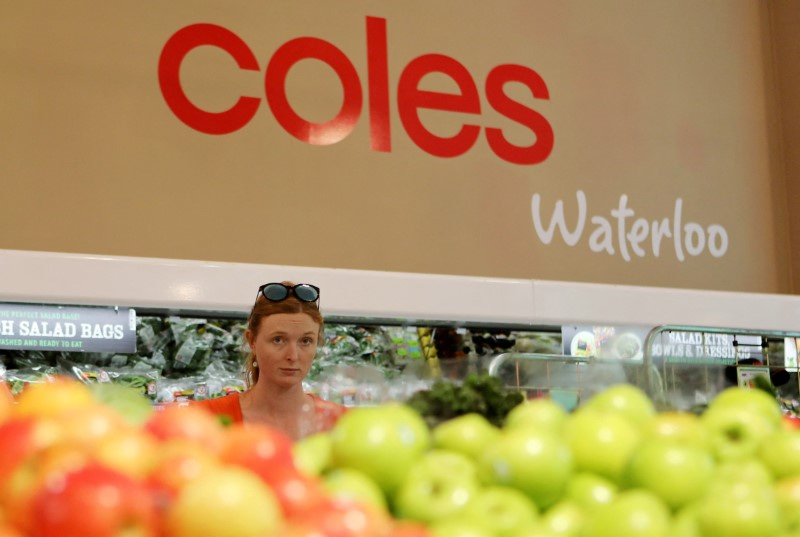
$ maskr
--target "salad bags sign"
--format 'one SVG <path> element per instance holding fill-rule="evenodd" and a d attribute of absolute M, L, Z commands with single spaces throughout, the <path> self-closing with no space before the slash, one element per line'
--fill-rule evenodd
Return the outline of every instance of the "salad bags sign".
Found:
<path fill-rule="evenodd" d="M 136 349 L 136 312 L 130 308 L 112 308 L 45 306 L 14 304 L 0 304 L 0 349 L 23 350 L 44 350 L 49 351 L 134 353 Z"/>

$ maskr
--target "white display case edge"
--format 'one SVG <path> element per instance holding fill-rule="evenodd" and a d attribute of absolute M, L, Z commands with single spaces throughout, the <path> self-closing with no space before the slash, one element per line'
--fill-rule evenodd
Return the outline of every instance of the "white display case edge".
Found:
<path fill-rule="evenodd" d="M 444 322 L 456 324 L 491 324 L 511 326 L 556 326 L 567 324 L 645 325 L 673 324 L 785 331 L 800 331 L 800 296 L 792 295 L 696 290 L 542 280 L 535 280 L 257 264 L 15 250 L 0 250 L 0 302 L 14 302 L 82 305 L 109 305 L 168 311 L 212 312 L 246 315 L 260 283 L 285 280 L 313 283 L 321 288 L 321 308 L 326 317 L 393 320 L 401 322 Z"/>

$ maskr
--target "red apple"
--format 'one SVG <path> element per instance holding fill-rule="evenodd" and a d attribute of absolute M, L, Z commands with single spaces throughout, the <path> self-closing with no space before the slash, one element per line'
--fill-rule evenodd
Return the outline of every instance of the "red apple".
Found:
<path fill-rule="evenodd" d="M 153 435 L 139 428 L 127 427 L 112 432 L 99 440 L 91 447 L 90 451 L 94 459 L 109 467 L 138 478 L 145 478 L 151 473 L 158 461 L 158 455 L 161 445 Z"/>
<path fill-rule="evenodd" d="M 281 431 L 270 426 L 259 424 L 233 424 L 225 430 L 224 441 L 219 457 L 222 461 L 247 468 L 263 479 L 269 482 L 270 475 L 278 468 L 295 468 L 292 452 L 292 440 Z"/>
<path fill-rule="evenodd" d="M 270 474 L 265 480 L 278 500 L 284 517 L 294 519 L 303 518 L 321 506 L 326 500 L 328 496 L 321 482 L 316 478 L 306 475 L 290 466 L 274 467 Z"/>
<path fill-rule="evenodd" d="M 183 439 L 173 439 L 160 443 L 157 458 L 148 479 L 149 485 L 168 501 L 171 501 L 186 485 L 201 479 L 209 472 L 220 464 L 216 456 L 203 446 L 194 442 Z"/>
<path fill-rule="evenodd" d="M 134 534 L 141 537 L 155 536 L 159 535 L 157 511 L 152 498 L 144 484 L 124 474 L 97 464 L 90 464 L 74 472 L 66 474 L 64 478 L 51 481 L 37 494 L 32 503 L 33 535 L 57 535 L 61 537 L 116 537 L 123 534 Z"/>
<path fill-rule="evenodd" d="M 145 423 L 143 428 L 162 441 L 178 438 L 201 444 L 208 450 L 215 453 L 219 453 L 223 447 L 225 428 L 215 416 L 206 410 L 196 407 L 174 404 L 170 404 L 153 413 Z"/>
<path fill-rule="evenodd" d="M 376 508 L 358 502 L 336 499 L 331 499 L 308 514 L 301 523 L 298 524 L 287 534 L 296 537 L 387 537 L 392 529 L 393 524 L 389 515 Z"/>

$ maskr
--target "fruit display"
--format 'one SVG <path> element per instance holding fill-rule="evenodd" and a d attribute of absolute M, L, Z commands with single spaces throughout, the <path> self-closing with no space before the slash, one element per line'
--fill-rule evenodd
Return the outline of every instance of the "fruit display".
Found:
<path fill-rule="evenodd" d="M 418 522 L 394 520 L 387 507 L 338 492 L 336 482 L 343 491 L 353 490 L 353 477 L 331 475 L 327 480 L 302 472 L 296 464 L 291 439 L 266 425 L 226 425 L 202 409 L 178 404 L 156 409 L 139 391 L 120 385 L 88 385 L 67 377 L 56 377 L 50 382 L 34 384 L 13 399 L 2 382 L 0 394 L 0 533 L 3 537 L 58 536 L 215 537 L 310 537 L 314 536 L 369 537 L 426 536 L 424 527 Z"/>
<path fill-rule="evenodd" d="M 331 430 L 295 441 L 264 425 L 227 425 L 196 407 L 174 404 L 157 409 L 137 390 L 114 384 L 87 385 L 71 378 L 57 377 L 50 382 L 31 385 L 14 398 L 0 385 L 0 536 L 91 536 L 382 537 L 800 537 L 800 431 L 783 413 L 774 396 L 762 390 L 733 387 L 718 394 L 700 414 L 657 409 L 643 391 L 627 383 L 609 387 L 572 412 L 545 398 L 519 401 L 497 424 L 475 411 L 431 422 L 409 404 L 394 402 L 350 409 Z"/>

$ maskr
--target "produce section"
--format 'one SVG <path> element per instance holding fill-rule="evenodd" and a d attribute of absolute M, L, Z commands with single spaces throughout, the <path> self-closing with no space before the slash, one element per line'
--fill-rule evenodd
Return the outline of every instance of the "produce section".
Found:
<path fill-rule="evenodd" d="M 6 536 L 51 535 L 225 536 L 430 537 L 618 536 L 789 537 L 800 531 L 796 490 L 800 487 L 800 430 L 783 414 L 774 397 L 764 390 L 731 387 L 718 394 L 700 414 L 658 410 L 644 392 L 629 384 L 610 386 L 571 413 L 549 399 L 524 400 L 510 408 L 498 425 L 471 411 L 431 424 L 410 405 L 388 403 L 352 409 L 330 430 L 293 443 L 267 426 L 228 426 L 195 407 L 172 405 L 157 411 L 139 391 L 118 384 L 85 384 L 67 377 L 31 386 L 14 399 L 3 389 L 0 395 L 0 534 Z"/>
<path fill-rule="evenodd" d="M 626 519 L 625 512 L 641 510 L 671 527 L 672 535 L 714 536 L 713 507 L 704 508 L 704 533 L 699 533 L 699 503 L 679 508 L 680 496 L 656 491 L 659 483 L 677 481 L 678 470 L 659 470 L 659 463 L 636 463 L 636 482 L 628 476 L 634 446 L 643 446 L 651 428 L 696 429 L 701 425 L 725 430 L 728 437 L 747 439 L 751 414 L 737 420 L 724 411 L 721 419 L 700 418 L 715 395 L 738 383 L 746 368 L 737 366 L 745 342 L 700 326 L 665 334 L 660 356 L 649 356 L 645 339 L 652 326 L 606 325 L 601 318 L 573 326 L 552 322 L 559 316 L 540 313 L 548 322 L 533 322 L 526 309 L 532 301 L 515 285 L 509 294 L 489 281 L 490 293 L 477 281 L 451 292 L 441 280 L 421 293 L 402 292 L 420 304 L 418 311 L 403 305 L 398 294 L 390 308 L 382 303 L 366 313 L 327 293 L 326 340 L 306 389 L 352 407 L 350 413 L 380 412 L 401 402 L 417 416 L 400 437 L 387 428 L 382 432 L 402 447 L 410 429 L 427 439 L 417 459 L 422 470 L 405 469 L 404 476 L 418 476 L 417 483 L 383 485 L 406 456 L 393 450 L 385 459 L 377 446 L 347 448 L 336 432 L 306 439 L 291 447 L 292 463 L 302 475 L 273 466 L 260 485 L 236 472 L 214 473 L 215 487 L 195 480 L 194 493 L 178 503 L 173 495 L 190 476 L 175 474 L 177 468 L 216 468 L 221 456 L 229 464 L 234 455 L 220 455 L 220 444 L 233 431 L 213 425 L 221 440 L 202 440 L 202 447 L 168 438 L 180 425 L 144 426 L 167 402 L 214 396 L 241 387 L 243 312 L 216 314 L 219 309 L 202 303 L 182 303 L 173 297 L 151 310 L 141 304 L 153 300 L 147 293 L 162 280 L 151 275 L 147 287 L 124 299 L 92 281 L 85 291 L 105 296 L 87 303 L 117 302 L 137 307 L 135 353 L 0 350 L 4 376 L 19 400 L 27 390 L 63 373 L 91 391 L 93 398 L 121 407 L 137 423 L 87 447 L 80 437 L 92 438 L 84 427 L 104 422 L 108 413 L 92 405 L 102 417 L 51 421 L 39 429 L 46 444 L 32 449 L 26 470 L 1 486 L 21 487 L 3 492 L 0 511 L 6 526 L 24 518 L 25 487 L 33 486 L 30 473 L 57 471 L 92 460 L 112 466 L 111 471 L 91 468 L 75 487 L 91 491 L 90 483 L 120 484 L 131 480 L 110 474 L 132 472 L 148 484 L 159 483 L 155 503 L 138 492 L 133 497 L 141 504 L 156 503 L 157 519 L 173 532 L 225 535 L 230 526 L 241 536 L 249 531 L 236 523 L 247 518 L 238 511 L 217 512 L 208 505 L 224 502 L 219 491 L 245 487 L 248 496 L 267 503 L 263 481 L 291 474 L 289 490 L 313 490 L 355 496 L 382 509 L 346 510 L 337 499 L 318 503 L 296 528 L 292 508 L 281 506 L 278 519 L 257 518 L 261 534 L 312 536 L 311 524 L 326 524 L 328 535 L 432 535 L 436 537 L 513 535 L 662 535 L 654 524 L 647 533 L 609 525 Z M 784 341 L 770 337 L 747 349 L 749 384 L 761 386 L 764 372 L 788 371 L 791 380 L 773 388 L 787 427 L 795 422 L 797 362 L 792 363 Z M 793 469 L 779 475 L 766 459 L 789 461 L 793 434 L 782 439 L 759 440 L 759 454 L 738 465 L 764 478 L 763 465 L 769 466 L 765 487 L 725 501 L 726 509 L 755 496 L 779 507 L 791 494 Z M 591 404 L 619 380 L 646 391 L 658 412 L 651 427 L 632 426 L 608 409 L 588 411 Z M 469 508 L 440 519 L 443 497 L 417 502 L 433 489 L 469 495 Z M 512 462 L 515 443 L 537 442 L 551 454 L 518 470 Z M 486 527 L 486 520 L 517 518 L 534 525 L 518 532 Z M 371 522 L 361 534 L 332 529 L 345 518 Z M 126 383 L 148 404 L 122 402 L 113 392 Z M 663 460 L 672 450 L 642 447 L 641 460 Z M 617 434 L 621 438 L 616 446 L 593 445 L 583 438 Z M 789 537 L 795 525 L 780 514 L 781 537 Z M 374 472 L 390 472 L 376 479 L 358 464 L 372 459 Z M 359 303 L 369 303 L 371 293 L 345 293 Z M 488 437 L 498 458 L 485 463 Z M 368 413 L 368 422 L 392 422 L 382 414 Z M 104 535 L 99 528 L 82 527 L 78 534 Z M 27 449 L 7 444 L 2 453 L 22 453 Z M 701 360 L 686 350 L 699 345 L 705 354 Z M 360 437 L 370 437 L 368 425 L 356 425 Z M 714 469 L 727 467 L 717 455 L 712 455 Z M 581 506 L 609 503 L 601 512 Z M 236 436 L 241 444 L 259 443 L 257 439 Z M 477 296 L 499 297 L 497 301 L 474 302 Z M 136 453 L 152 452 L 155 441 L 158 460 Z M 732 456 L 754 448 L 721 450 Z M 45 505 L 58 505 L 58 494 L 52 494 Z M 359 273 L 358 290 L 370 283 Z M 658 372 L 648 379 L 647 360 Z M 512 505 L 520 507 L 516 515 L 504 515 Z M 775 518 L 768 518 L 763 527 L 774 529 Z M 666 401 L 686 412 L 675 415 Z M 34 297 L 14 295 L 15 300 L 33 301 Z M 768 535 L 755 529 L 742 535 Z M 729 485 L 728 477 L 709 479 Z M 252 285 L 242 285 L 249 299 Z M 309 281 L 325 280 L 315 272 Z M 428 471 L 438 480 L 422 479 Z M 702 476 L 702 463 L 692 471 Z M 164 511 L 179 504 L 169 517 Z M 0 461 L 3 472 L 13 468 Z"/>

